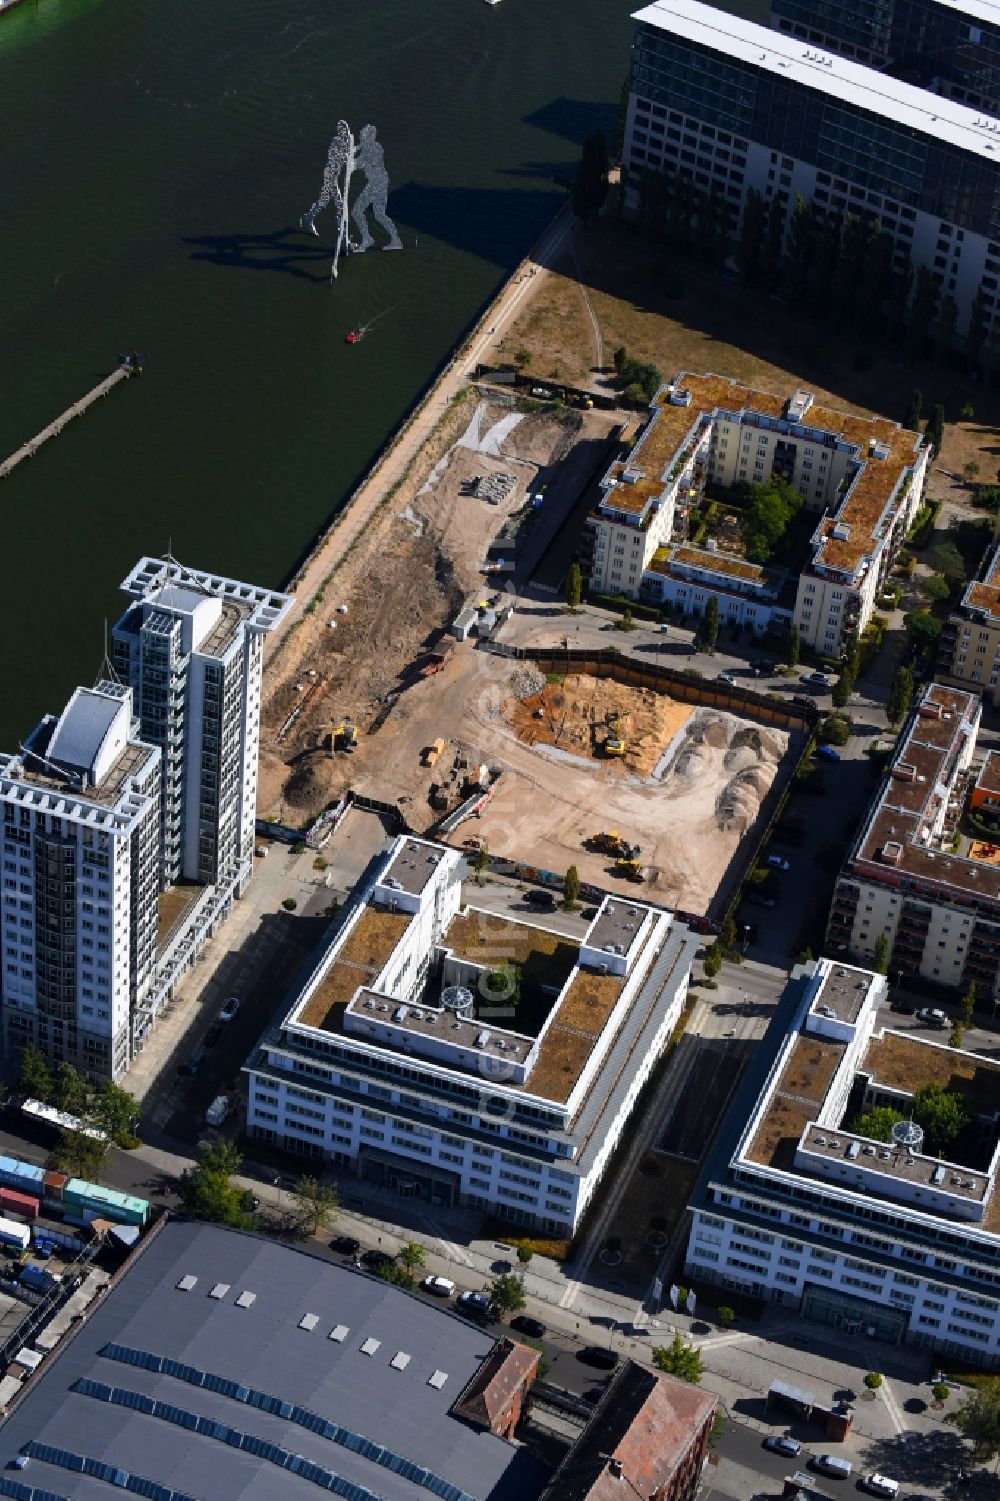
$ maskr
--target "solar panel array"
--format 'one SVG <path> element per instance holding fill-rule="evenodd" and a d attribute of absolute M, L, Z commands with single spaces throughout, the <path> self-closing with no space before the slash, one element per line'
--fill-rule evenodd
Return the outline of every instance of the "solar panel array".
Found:
<path fill-rule="evenodd" d="M 122 1469 L 105 1461 L 80 1455 L 72 1451 L 32 1440 L 25 1447 L 24 1452 L 32 1458 L 104 1481 L 126 1492 L 146 1498 L 150 1501 L 198 1501 L 198 1499 Z M 30 1501 L 39 1501 L 47 1494 L 36 1490 Z"/>
<path fill-rule="evenodd" d="M 294 1423 L 399 1475 L 445 1501 L 476 1501 L 457 1486 L 426 1468 L 363 1436 L 299 1405 L 217 1374 L 208 1372 L 173 1359 L 113 1342 L 101 1347 L 100 1354 L 104 1358 L 172 1377 L 193 1386 L 208 1390 Z M 95 1397 L 97 1388 L 117 1395 L 103 1399 L 125 1406 L 137 1405 L 137 1410 L 147 1411 L 145 1407 L 118 1399 L 133 1396 L 143 1403 L 153 1402 L 150 1398 L 92 1381 L 88 1378 L 76 1383 L 73 1389 Z M 196 1421 L 223 1428 L 207 1418 Z M 362 1495 L 371 1495 L 359 1487 L 354 1487 Z M 155 1407 L 166 1407 L 170 1404 L 154 1403 Z"/>
<path fill-rule="evenodd" d="M 0 1476 L 0 1495 L 11 1498 L 15 1501 L 69 1501 L 69 1499 L 61 1494 L 44 1489 L 37 1488 L 4 1476 Z"/>

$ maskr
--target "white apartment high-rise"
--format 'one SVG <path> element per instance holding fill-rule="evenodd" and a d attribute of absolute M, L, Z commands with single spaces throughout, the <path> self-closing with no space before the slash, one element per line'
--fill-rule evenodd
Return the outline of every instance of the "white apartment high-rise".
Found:
<path fill-rule="evenodd" d="M 156 956 L 161 751 L 138 740 L 133 722 L 131 689 L 105 681 L 93 689 L 78 688 L 60 717 L 46 716 L 17 755 L 0 756 L 0 830 L 3 1035 L 8 1058 L 30 1043 L 40 1048 L 54 1065 L 65 1061 L 90 1074 L 118 1077 L 129 1063 L 133 1014 L 152 983 Z"/>
<path fill-rule="evenodd" d="M 113 629 L 114 668 L 119 677 L 133 688 L 142 737 L 160 748 L 163 758 L 161 879 L 164 887 L 183 879 L 203 884 L 219 884 L 237 876 L 236 894 L 241 894 L 249 877 L 256 806 L 263 640 L 290 608 L 291 597 L 203 571 L 187 569 L 171 559 L 142 558 L 121 586 L 134 600 Z"/>

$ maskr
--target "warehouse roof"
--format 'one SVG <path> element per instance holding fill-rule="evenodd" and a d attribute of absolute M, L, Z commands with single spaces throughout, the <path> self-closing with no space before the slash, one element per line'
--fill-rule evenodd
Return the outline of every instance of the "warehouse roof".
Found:
<path fill-rule="evenodd" d="M 171 1221 L 154 1237 L 74 1337 L 52 1356 L 0 1431 L 0 1468 L 26 1453 L 31 1456 L 19 1477 L 27 1485 L 78 1501 L 98 1501 L 109 1493 L 104 1467 L 167 1487 L 181 1496 L 230 1501 L 304 1501 L 330 1489 L 318 1474 L 333 1472 L 353 1489 L 337 1491 L 355 1501 L 461 1501 L 462 1497 L 517 1501 L 539 1495 L 545 1474 L 523 1450 L 452 1415 L 451 1408 L 496 1345 L 492 1337 L 442 1308 L 432 1306 L 376 1278 L 252 1236 L 211 1226 Z"/>

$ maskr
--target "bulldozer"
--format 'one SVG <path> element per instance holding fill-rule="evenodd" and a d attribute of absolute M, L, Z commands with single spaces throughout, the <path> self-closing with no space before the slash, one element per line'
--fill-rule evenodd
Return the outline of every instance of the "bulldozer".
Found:
<path fill-rule="evenodd" d="M 620 854 L 622 847 L 622 840 L 617 831 L 600 831 L 590 836 L 587 842 L 596 850 L 615 855 Z"/>
<path fill-rule="evenodd" d="M 614 874 L 634 882 L 640 882 L 644 879 L 642 868 L 637 858 L 622 856 L 615 861 Z"/>
<path fill-rule="evenodd" d="M 622 733 L 624 723 L 627 719 L 627 714 L 620 711 L 612 711 L 606 716 L 607 733 L 603 746 L 603 751 L 606 756 L 615 757 L 622 757 L 626 754 L 628 745 Z"/>

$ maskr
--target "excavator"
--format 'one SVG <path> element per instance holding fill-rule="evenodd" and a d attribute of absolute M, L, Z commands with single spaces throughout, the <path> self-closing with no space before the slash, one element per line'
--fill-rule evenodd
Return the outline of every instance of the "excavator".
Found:
<path fill-rule="evenodd" d="M 353 752 L 358 742 L 358 729 L 350 720 L 345 720 L 332 727 L 330 734 L 331 751 Z"/>

